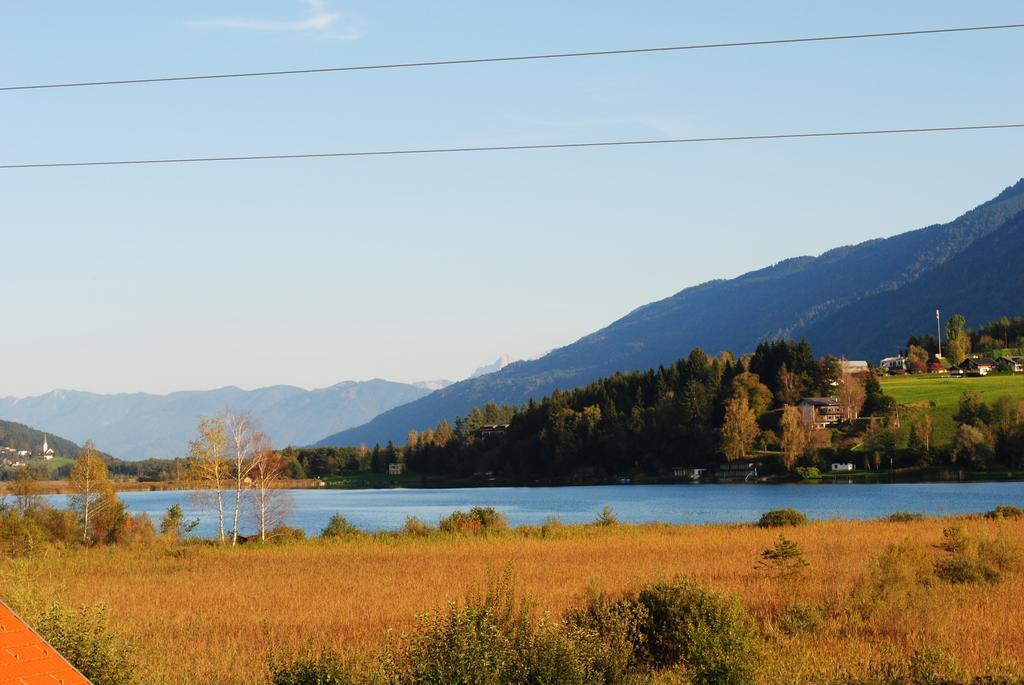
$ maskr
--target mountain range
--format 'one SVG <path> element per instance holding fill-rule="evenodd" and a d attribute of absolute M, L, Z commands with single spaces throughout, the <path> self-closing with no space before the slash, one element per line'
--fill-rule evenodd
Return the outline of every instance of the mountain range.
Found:
<path fill-rule="evenodd" d="M 615 372 L 653 368 L 680 358 L 697 346 L 711 353 L 752 351 L 760 341 L 777 338 L 807 338 L 816 353 L 872 360 L 897 352 L 910 334 L 930 332 L 934 327 L 934 310 L 962 313 L 973 326 L 1003 315 L 1021 314 L 1024 309 L 1020 296 L 1024 271 L 1020 266 L 1024 236 L 1024 179 L 951 222 L 831 250 L 818 256 L 800 256 L 727 280 L 716 280 L 682 290 L 668 298 L 642 306 L 604 328 L 535 360 L 512 363 L 496 372 L 465 380 L 378 415 L 366 424 L 335 433 L 320 441 L 317 445 L 349 445 L 390 441 L 401 443 L 409 429 L 423 429 L 454 418 L 486 402 L 519 404 L 559 389 L 574 388 Z"/>
<path fill-rule="evenodd" d="M 363 382 L 346 381 L 326 388 L 311 390 L 282 385 L 246 390 L 231 386 L 213 390 L 177 392 L 165 395 L 139 393 L 106 395 L 78 391 L 58 390 L 34 397 L 18 398 L 0 398 L 0 417 L 53 431 L 79 443 L 91 438 L 101 450 L 123 459 L 184 456 L 188 449 L 188 441 L 194 438 L 199 416 L 212 416 L 226 408 L 252 413 L 276 446 L 305 445 L 333 430 L 362 424 L 384 411 L 427 395 L 444 382 L 430 382 L 420 386 L 375 379 Z"/>

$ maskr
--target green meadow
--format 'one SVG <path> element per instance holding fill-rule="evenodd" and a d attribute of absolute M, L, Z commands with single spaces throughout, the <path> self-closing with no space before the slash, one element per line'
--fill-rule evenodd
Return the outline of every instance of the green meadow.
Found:
<path fill-rule="evenodd" d="M 909 375 L 882 378 L 881 382 L 885 393 L 891 396 L 901 405 L 911 408 L 930 409 L 933 421 L 933 439 L 936 446 L 951 443 L 956 427 L 953 417 L 957 411 L 959 400 L 964 391 L 970 390 L 979 394 L 988 404 L 1004 396 L 1019 398 L 1024 402 L 1024 374 L 999 373 L 983 377 L 963 377 L 957 378 L 935 375 Z"/>

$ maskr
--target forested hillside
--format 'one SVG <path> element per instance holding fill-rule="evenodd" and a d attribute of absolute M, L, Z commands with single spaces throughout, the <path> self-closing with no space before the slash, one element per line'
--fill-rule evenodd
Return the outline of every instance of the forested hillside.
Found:
<path fill-rule="evenodd" d="M 15 422 L 0 420 L 0 447 L 7 447 L 17 450 L 28 450 L 34 455 L 41 454 L 42 446 L 45 437 L 49 446 L 58 457 L 75 458 L 81 449 L 79 445 L 69 440 Z"/>
<path fill-rule="evenodd" d="M 380 447 L 299 450 L 298 459 L 312 476 L 361 470 L 385 471 L 387 464 L 402 461 L 412 473 L 466 476 L 489 473 L 515 483 L 607 481 L 621 475 L 658 475 L 673 467 L 706 467 L 772 448 L 789 469 L 805 453 L 809 459 L 821 458 L 818 450 L 832 448 L 831 431 L 814 431 L 813 437 L 793 414 L 799 398 L 839 391 L 851 419 L 863 411 L 885 414 L 890 406 L 875 379 L 843 377 L 836 358 L 815 358 L 806 342 L 777 341 L 762 343 L 748 360 L 736 361 L 728 353 L 712 358 L 699 349 L 670 365 L 642 372 L 618 373 L 573 391 L 559 391 L 518 408 L 489 404 L 476 408 L 450 425 L 445 420 L 433 429 L 409 433 L 403 445 Z"/>
<path fill-rule="evenodd" d="M 918 328 L 917 318 L 932 316 L 936 308 L 961 311 L 972 322 L 996 315 L 1020 313 L 1019 289 L 997 287 L 1000 279 L 1019 277 L 1017 252 L 992 252 L 993 248 L 1018 249 L 1013 229 L 967 254 L 973 244 L 993 233 L 1024 210 L 1024 179 L 994 198 L 949 223 L 829 251 L 817 257 L 797 257 L 734 279 L 710 282 L 684 290 L 664 300 L 643 306 L 601 330 L 534 361 L 514 363 L 494 374 L 467 380 L 385 413 L 365 425 L 332 435 L 317 444 L 344 445 L 402 440 L 409 429 L 421 430 L 488 402 L 519 404 L 559 389 L 574 389 L 607 374 L 667 365 L 697 346 L 714 354 L 722 350 L 751 351 L 764 339 L 807 336 L 818 352 L 876 361 Z M 945 264 L 948 269 L 926 281 L 920 280 Z M 988 286 L 972 288 L 972 278 Z M 871 315 L 880 302 L 879 317 Z M 938 301 L 933 293 L 951 301 Z"/>
<path fill-rule="evenodd" d="M 959 312 L 964 314 L 969 326 L 977 326 L 1010 314 L 1024 313 L 1024 270 L 1021 259 L 1024 254 L 1024 213 L 1020 213 L 997 230 L 979 239 L 955 257 L 900 289 L 877 294 L 854 303 L 808 329 L 806 335 L 816 349 L 837 349 L 854 334 L 861 340 L 858 349 L 862 349 L 874 359 L 902 350 L 909 333 L 931 332 L 935 328 L 934 310 L 940 307 L 948 313 Z"/>

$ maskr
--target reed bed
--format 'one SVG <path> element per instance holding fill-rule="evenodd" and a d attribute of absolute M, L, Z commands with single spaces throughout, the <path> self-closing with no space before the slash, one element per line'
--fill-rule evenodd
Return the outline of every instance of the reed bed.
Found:
<path fill-rule="evenodd" d="M 365 537 L 275 545 L 247 545 L 233 549 L 193 544 L 49 551 L 26 558 L 0 561 L 0 596 L 14 603 L 57 601 L 69 605 L 107 603 L 118 633 L 136 643 L 137 657 L 148 683 L 265 683 L 269 652 L 292 652 L 314 643 L 370 660 L 378 648 L 410 629 L 417 614 L 460 600 L 508 567 L 514 573 L 516 592 L 556 619 L 594 590 L 620 594 L 657 579 L 685 575 L 714 590 L 738 596 L 757 621 L 764 636 L 759 678 L 766 683 L 829 683 L 845 672 L 863 676 L 877 660 L 922 649 L 937 651 L 966 674 L 1024 675 L 1024 573 L 1008 571 L 998 583 L 966 584 L 930 583 L 925 590 L 895 590 L 898 601 L 872 595 L 866 584 L 878 557 L 889 545 L 904 544 L 907 564 L 931 564 L 942 557 L 943 528 L 959 524 L 974 538 L 1024 542 L 1024 521 L 969 518 L 906 521 L 828 521 L 780 530 L 800 546 L 809 565 L 800 578 L 781 578 L 755 568 L 762 551 L 777 541 L 781 531 L 747 525 L 661 525 L 557 526 L 546 529 L 521 529 L 488 536 Z M 783 630 L 785 613 L 795 604 L 813 607 L 822 620 L 801 631 Z M 877 600 L 870 612 L 857 614 L 852 607 Z"/>

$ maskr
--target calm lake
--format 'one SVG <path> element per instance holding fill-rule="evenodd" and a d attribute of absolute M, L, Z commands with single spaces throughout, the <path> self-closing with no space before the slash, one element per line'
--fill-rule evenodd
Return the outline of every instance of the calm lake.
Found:
<path fill-rule="evenodd" d="M 968 483 L 828 484 L 746 484 L 623 485 L 531 488 L 513 487 L 438 489 L 343 490 L 288 490 L 293 503 L 287 522 L 312 534 L 319 532 L 335 512 L 342 512 L 353 524 L 367 531 L 398 529 L 409 515 L 433 524 L 455 510 L 490 505 L 507 516 L 512 525 L 541 524 L 548 516 L 557 516 L 567 523 L 592 522 L 604 506 L 612 507 L 620 521 L 690 523 L 756 521 L 762 513 L 773 508 L 794 507 L 817 519 L 841 518 L 858 519 L 878 518 L 899 511 L 923 512 L 935 515 L 988 511 L 1001 504 L 1024 506 L 1024 482 L 976 482 Z M 195 505 L 186 491 L 126 492 L 119 494 L 132 514 L 147 513 L 156 523 L 171 504 L 180 503 L 189 518 L 201 518 L 195 535 L 214 536 L 216 514 Z M 54 504 L 62 504 L 65 496 L 53 496 Z M 242 530 L 252 530 L 250 520 Z"/>

